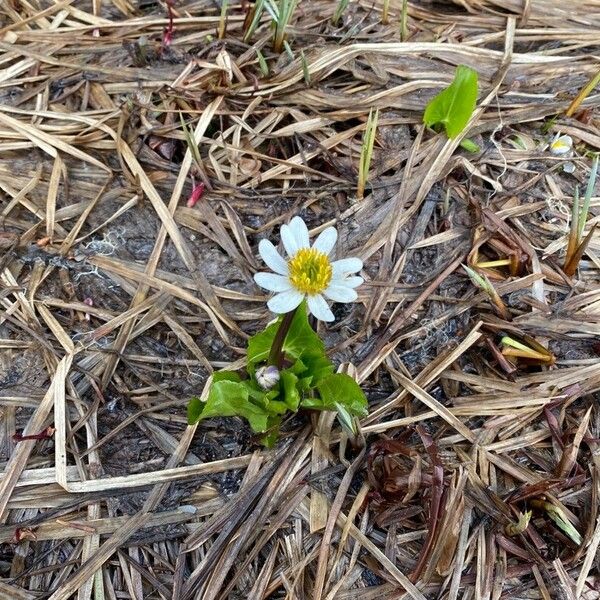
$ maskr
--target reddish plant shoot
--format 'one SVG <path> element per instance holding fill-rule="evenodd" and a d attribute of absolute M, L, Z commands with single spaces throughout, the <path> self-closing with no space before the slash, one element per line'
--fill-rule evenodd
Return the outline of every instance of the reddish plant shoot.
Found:
<path fill-rule="evenodd" d="M 202 197 L 205 191 L 205 185 L 203 182 L 195 183 L 194 181 L 192 192 L 189 197 L 186 204 L 187 208 L 193 208 L 196 204 Z"/>
<path fill-rule="evenodd" d="M 168 13 L 168 23 L 167 27 L 163 30 L 162 47 L 163 49 L 169 47 L 172 43 L 174 31 L 174 14 L 173 12 L 174 0 L 166 0 L 167 9 Z"/>

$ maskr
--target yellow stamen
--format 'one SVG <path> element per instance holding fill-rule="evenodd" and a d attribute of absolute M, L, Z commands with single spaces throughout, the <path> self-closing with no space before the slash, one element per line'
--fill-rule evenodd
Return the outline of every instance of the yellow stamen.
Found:
<path fill-rule="evenodd" d="M 311 295 L 320 293 L 326 289 L 332 278 L 332 267 L 327 255 L 313 248 L 303 248 L 298 251 L 288 263 L 289 271 L 289 279 L 293 286 L 300 292 Z"/>

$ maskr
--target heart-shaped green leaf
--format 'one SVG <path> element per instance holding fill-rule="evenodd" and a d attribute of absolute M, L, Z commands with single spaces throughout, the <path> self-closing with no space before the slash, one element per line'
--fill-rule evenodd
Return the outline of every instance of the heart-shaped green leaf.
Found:
<path fill-rule="evenodd" d="M 316 386 L 320 397 L 304 399 L 301 403 L 301 407 L 322 410 L 337 410 L 339 405 L 343 406 L 350 414 L 362 417 L 367 415 L 368 402 L 362 390 L 355 380 L 347 374 L 339 373 L 334 373 L 325 378 Z"/>
<path fill-rule="evenodd" d="M 444 126 L 448 138 L 455 138 L 462 132 L 472 115 L 476 105 L 478 90 L 478 73 L 465 65 L 459 65 L 456 70 L 454 80 L 449 86 L 434 97 L 428 104 L 425 110 L 423 120 L 426 125 L 430 127 L 440 124 Z"/>

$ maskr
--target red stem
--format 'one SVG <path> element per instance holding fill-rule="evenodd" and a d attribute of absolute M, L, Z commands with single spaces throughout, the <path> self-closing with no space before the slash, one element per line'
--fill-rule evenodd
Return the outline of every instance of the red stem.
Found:
<path fill-rule="evenodd" d="M 40 440 L 47 439 L 51 438 L 54 433 L 55 429 L 52 427 L 48 427 L 41 432 L 36 434 L 32 434 L 24 435 L 19 433 L 15 433 L 12 438 L 15 442 L 19 442 L 27 440 Z"/>
<path fill-rule="evenodd" d="M 167 9 L 168 13 L 168 24 L 163 33 L 163 37 L 162 44 L 163 48 L 170 46 L 172 42 L 174 30 L 174 17 L 173 8 L 174 0 L 166 0 Z"/>

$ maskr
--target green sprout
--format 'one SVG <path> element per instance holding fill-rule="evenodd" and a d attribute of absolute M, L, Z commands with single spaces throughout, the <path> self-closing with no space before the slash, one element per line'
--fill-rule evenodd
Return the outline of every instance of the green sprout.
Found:
<path fill-rule="evenodd" d="M 371 110 L 368 117 L 362 143 L 357 188 L 357 199 L 363 199 L 373 152 L 379 114 L 379 110 L 375 111 Z"/>
<path fill-rule="evenodd" d="M 582 544 L 583 540 L 581 535 L 570 522 L 567 516 L 561 508 L 545 500 L 535 499 L 530 502 L 533 507 L 544 511 L 573 542 L 578 545 Z"/>
<path fill-rule="evenodd" d="M 583 205 L 580 210 L 580 200 L 578 187 L 576 187 L 575 192 L 567 248 L 563 270 L 566 275 L 573 276 L 576 271 L 580 261 L 588 246 L 596 229 L 596 225 L 592 226 L 585 239 L 583 236 L 585 227 L 589 212 L 590 205 L 597 177 L 599 159 L 597 154 L 593 160 L 590 176 L 586 190 Z"/>
<path fill-rule="evenodd" d="M 390 0 L 383 0 L 383 6 L 381 22 L 386 25 L 389 23 L 389 8 Z"/>
<path fill-rule="evenodd" d="M 223 39 L 225 37 L 227 24 L 227 12 L 228 8 L 229 0 L 222 0 L 221 10 L 217 34 L 219 39 Z"/>
<path fill-rule="evenodd" d="M 268 77 L 270 72 L 269 67 L 265 58 L 261 51 L 257 48 L 256 51 L 259 66 L 261 73 L 264 77 Z"/>
<path fill-rule="evenodd" d="M 334 13 L 332 17 L 331 22 L 333 26 L 337 26 L 343 14 L 346 10 L 349 4 L 349 0 L 339 0 Z"/>
<path fill-rule="evenodd" d="M 243 41 L 247 43 L 254 34 L 260 23 L 265 7 L 265 0 L 257 0 L 251 7 L 244 22 L 243 31 L 244 29 Z"/>
<path fill-rule="evenodd" d="M 485 274 L 481 275 L 473 269 L 465 265 L 462 265 L 467 274 L 474 285 L 483 291 L 488 295 L 493 306 L 501 318 L 510 321 L 512 318 L 509 311 L 496 290 Z"/>
<path fill-rule="evenodd" d="M 423 121 L 426 126 L 439 129 L 443 127 L 449 139 L 453 139 L 459 136 L 465 128 L 475 110 L 478 92 L 478 75 L 476 71 L 464 65 L 459 65 L 456 69 L 454 80 L 450 85 L 435 96 L 427 105 L 423 117 Z M 470 140 L 463 140 L 463 145 L 467 151 L 475 152 L 479 150 L 478 146 Z"/>
<path fill-rule="evenodd" d="M 524 513 L 519 513 L 518 520 L 516 523 L 510 522 L 505 528 L 505 532 L 510 536 L 515 536 L 520 534 L 524 532 L 527 528 L 529 524 L 532 515 L 532 511 L 527 511 Z"/>
<path fill-rule="evenodd" d="M 408 0 L 403 0 L 402 5 L 401 11 L 400 30 L 400 40 L 404 42 L 408 39 L 409 34 L 408 25 Z"/>
<path fill-rule="evenodd" d="M 299 0 L 281 0 L 277 3 L 273 0 L 267 0 L 266 8 L 272 18 L 274 26 L 273 45 L 274 51 L 280 53 L 283 49 L 286 36 L 286 30 L 290 22 Z"/>
<path fill-rule="evenodd" d="M 303 50 L 301 50 L 300 54 L 303 74 L 306 85 L 309 86 L 311 85 L 311 79 L 310 72 L 308 67 L 308 63 Z"/>
<path fill-rule="evenodd" d="M 284 40 L 283 42 L 283 46 L 286 52 L 291 61 L 292 60 L 294 59 L 294 55 L 290 45 L 287 40 Z"/>
<path fill-rule="evenodd" d="M 286 34 L 286 30 L 290 23 L 299 0 L 257 0 L 249 12 L 244 23 L 244 35 L 243 40 L 247 43 L 259 26 L 262 16 L 265 11 L 270 15 L 273 29 L 273 48 L 275 52 L 281 53 L 285 46 Z M 290 55 L 289 45 L 286 49 Z"/>
<path fill-rule="evenodd" d="M 188 127 L 185 121 L 182 113 L 180 113 L 180 119 L 183 131 L 187 146 L 191 153 L 196 166 L 200 170 L 202 170 L 202 159 L 197 145 L 194 140 L 193 134 Z"/>
<path fill-rule="evenodd" d="M 533 338 L 529 336 L 523 336 L 528 345 L 525 344 L 509 336 L 505 336 L 501 339 L 502 349 L 502 355 L 509 358 L 516 359 L 522 359 L 529 364 L 551 365 L 555 363 L 556 359 L 554 355 L 550 352 L 542 345 Z"/>

